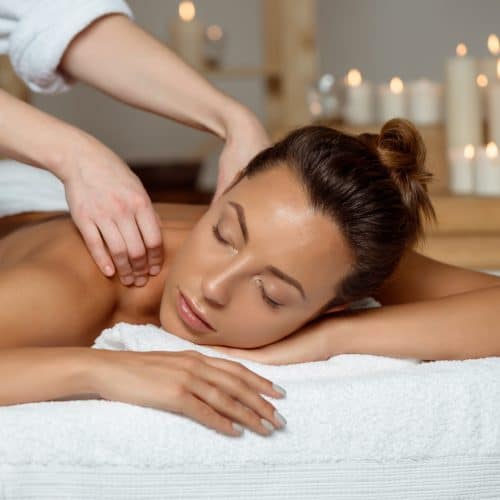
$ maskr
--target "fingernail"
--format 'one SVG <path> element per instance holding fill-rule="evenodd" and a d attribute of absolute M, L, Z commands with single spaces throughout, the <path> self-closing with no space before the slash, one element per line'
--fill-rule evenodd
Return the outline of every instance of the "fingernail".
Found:
<path fill-rule="evenodd" d="M 276 410 L 274 412 L 274 416 L 280 423 L 282 427 L 286 425 L 287 423 L 286 419 Z"/>
<path fill-rule="evenodd" d="M 128 275 L 120 278 L 123 284 L 128 285 L 129 285 L 134 282 L 134 278 L 132 275 Z"/>
<path fill-rule="evenodd" d="M 263 418 L 260 419 L 260 420 L 263 426 L 270 431 L 274 431 L 275 429 L 275 428 L 272 423 L 271 423 L 267 420 Z"/>
<path fill-rule="evenodd" d="M 112 276 L 113 274 L 113 268 L 109 265 L 105 267 L 105 274 L 108 276 Z"/>
<path fill-rule="evenodd" d="M 232 425 L 234 430 L 241 434 L 242 432 L 243 434 L 243 428 L 240 424 L 233 422 Z"/>
<path fill-rule="evenodd" d="M 159 274 L 161 267 L 159 265 L 155 265 L 150 268 L 149 274 L 154 276 L 155 275 Z"/>
<path fill-rule="evenodd" d="M 142 286 L 146 284 L 147 282 L 147 278 L 143 276 L 140 276 L 136 278 L 134 283 L 135 283 L 136 286 Z"/>
<path fill-rule="evenodd" d="M 273 383 L 272 385 L 273 389 L 274 390 L 280 393 L 284 396 L 286 396 L 286 390 L 284 388 L 279 385 Z"/>

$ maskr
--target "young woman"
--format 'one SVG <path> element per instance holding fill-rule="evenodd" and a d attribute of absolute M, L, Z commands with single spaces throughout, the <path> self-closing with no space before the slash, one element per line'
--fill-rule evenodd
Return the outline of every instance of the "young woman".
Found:
<path fill-rule="evenodd" d="M 341 353 L 366 353 L 433 360 L 496 355 L 500 350 L 494 306 L 500 299 L 500 278 L 443 264 L 414 253 L 411 248 L 422 232 L 424 219 L 435 215 L 425 187 L 431 176 L 425 169 L 425 150 L 421 137 L 409 121 L 396 119 L 386 122 L 379 135 L 364 134 L 355 137 L 324 127 L 304 127 L 257 155 L 208 210 L 186 207 L 184 212 L 162 213 L 166 266 L 145 287 L 123 287 L 118 278 L 106 279 L 95 265 L 71 219 L 65 214 L 19 228 L 0 239 L 0 405 L 94 393 L 104 398 L 180 412 L 226 434 L 237 435 L 230 422 L 235 421 L 265 435 L 270 422 L 278 428 L 283 424 L 273 406 L 258 394 L 279 395 L 270 382 L 249 371 L 240 364 L 195 353 L 97 351 L 89 348 L 102 330 L 118 322 L 153 323 L 180 337 L 264 362 L 285 363 L 320 360 Z M 385 306 L 374 311 L 345 312 L 350 302 L 371 295 Z"/>

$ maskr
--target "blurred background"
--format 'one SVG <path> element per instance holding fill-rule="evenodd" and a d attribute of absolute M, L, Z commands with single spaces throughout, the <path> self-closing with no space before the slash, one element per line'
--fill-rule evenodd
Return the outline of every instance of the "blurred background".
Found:
<path fill-rule="evenodd" d="M 294 127 L 319 122 L 351 133 L 378 132 L 383 122 L 397 116 L 411 119 L 422 133 L 428 149 L 428 164 L 435 176 L 431 193 L 440 224 L 427 228 L 427 237 L 418 249 L 434 258 L 462 266 L 495 271 L 500 270 L 500 165 L 496 146 L 500 140 L 500 71 L 499 58 L 500 4 L 498 0 L 331 0 L 201 0 L 191 1 L 163 0 L 128 0 L 137 24 L 174 49 L 219 88 L 250 107 L 265 124 L 274 140 Z M 121 104 L 80 83 L 69 92 L 55 96 L 29 94 L 8 68 L 6 59 L 1 60 L 0 85 L 46 111 L 93 134 L 123 158 L 138 173 L 155 202 L 209 203 L 215 186 L 220 143 L 215 137 Z"/>

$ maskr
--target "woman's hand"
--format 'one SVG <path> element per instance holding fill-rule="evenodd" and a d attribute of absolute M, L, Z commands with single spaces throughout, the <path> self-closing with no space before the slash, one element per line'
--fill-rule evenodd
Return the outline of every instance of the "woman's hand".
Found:
<path fill-rule="evenodd" d="M 219 160 L 219 165 L 217 185 L 212 202 L 214 202 L 231 182 L 239 171 L 243 169 L 256 154 L 270 145 L 270 140 L 265 130 L 255 115 L 245 108 L 236 111 L 232 111 L 226 125 L 225 144 Z"/>
<path fill-rule="evenodd" d="M 148 274 L 155 275 L 159 273 L 163 262 L 163 246 L 159 218 L 154 209 L 147 193 L 138 178 L 120 158 L 97 140 L 89 136 L 83 136 L 77 147 L 72 149 L 72 154 L 64 160 L 66 167 L 58 170 L 65 173 L 60 176 L 64 182 L 66 195 L 72 217 L 97 265 L 105 275 L 112 276 L 116 269 L 123 284 L 142 286 L 148 281 Z"/>
<path fill-rule="evenodd" d="M 341 327 L 340 317 L 337 319 L 332 315 L 322 317 L 309 323 L 290 335 L 276 342 L 258 348 L 248 349 L 241 349 L 222 346 L 205 346 L 225 354 L 265 364 L 278 365 L 323 361 L 342 352 L 340 340 L 341 336 Z"/>
<path fill-rule="evenodd" d="M 271 381 L 258 375 L 237 362 L 207 356 L 191 350 L 177 352 L 163 351 L 152 351 L 144 352 L 96 350 L 97 364 L 93 374 L 95 391 L 104 399 L 118 401 L 180 413 L 195 420 L 208 427 L 233 437 L 242 434 L 231 424 L 236 421 L 264 436 L 270 435 L 273 429 L 282 427 L 280 421 L 274 414 L 275 409 L 273 405 L 260 396 L 260 392 L 273 397 L 282 397 L 281 393 L 275 390 Z M 261 419 L 267 420 L 267 425 L 262 423 Z"/>

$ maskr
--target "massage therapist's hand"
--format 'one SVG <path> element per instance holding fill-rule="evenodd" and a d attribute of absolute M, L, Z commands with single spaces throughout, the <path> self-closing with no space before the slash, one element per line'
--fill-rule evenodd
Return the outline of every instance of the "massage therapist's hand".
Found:
<path fill-rule="evenodd" d="M 112 276 L 116 270 L 123 284 L 142 286 L 148 281 L 148 274 L 155 275 L 159 273 L 163 262 L 163 252 L 162 235 L 159 225 L 159 220 L 148 195 L 139 179 L 119 157 L 95 138 L 84 135 L 65 162 L 71 167 L 59 170 L 65 173 L 59 177 L 64 181 L 66 196 L 72 217 L 97 265 L 106 276 Z"/>
<path fill-rule="evenodd" d="M 233 107 L 238 109 L 231 112 L 230 116 L 227 120 L 225 135 L 225 144 L 219 160 L 219 165 L 217 185 L 212 202 L 216 200 L 235 177 L 237 173 L 245 167 L 254 156 L 262 150 L 270 145 L 270 140 L 265 130 L 255 115 L 246 107 L 237 104 Z"/>
<path fill-rule="evenodd" d="M 281 393 L 273 389 L 272 382 L 256 374 L 239 363 L 214 357 L 210 357 L 191 350 L 177 352 L 163 351 L 151 351 L 145 352 L 96 350 L 97 368 L 94 372 L 95 377 L 94 386 L 102 398 L 165 410 L 185 415 L 212 429 L 231 436 L 237 436 L 242 434 L 232 426 L 233 421 L 243 425 L 266 437 L 272 432 L 261 422 L 261 418 L 265 419 L 270 427 L 279 428 L 281 423 L 274 415 L 275 408 L 259 394 L 261 393 L 274 397 L 282 397 Z"/>

